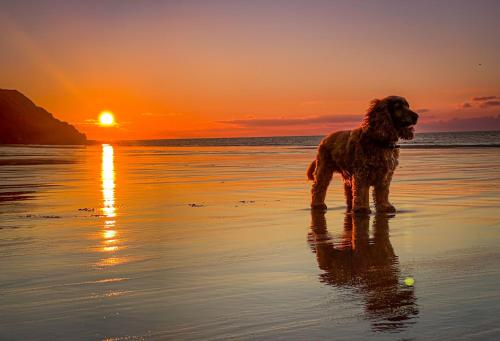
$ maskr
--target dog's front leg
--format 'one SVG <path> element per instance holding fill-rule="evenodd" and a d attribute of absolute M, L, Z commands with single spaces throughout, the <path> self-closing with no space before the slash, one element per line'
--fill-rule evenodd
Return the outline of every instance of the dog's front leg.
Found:
<path fill-rule="evenodd" d="M 373 195 L 374 200 L 377 212 L 386 212 L 391 213 L 396 211 L 396 209 L 389 201 L 389 189 L 392 176 L 388 176 L 388 177 L 379 183 L 374 186 Z"/>
<path fill-rule="evenodd" d="M 371 212 L 369 205 L 369 186 L 367 182 L 363 180 L 363 178 L 355 175 L 353 178 L 353 182 L 352 186 L 353 192 L 353 206 L 352 210 L 354 214 L 370 214 Z"/>

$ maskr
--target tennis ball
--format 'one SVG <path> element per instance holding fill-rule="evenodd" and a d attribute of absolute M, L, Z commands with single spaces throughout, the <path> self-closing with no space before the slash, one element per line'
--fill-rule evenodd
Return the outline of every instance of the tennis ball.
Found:
<path fill-rule="evenodd" d="M 413 286 L 415 282 L 415 280 L 411 277 L 406 277 L 404 280 L 404 284 L 408 286 Z"/>

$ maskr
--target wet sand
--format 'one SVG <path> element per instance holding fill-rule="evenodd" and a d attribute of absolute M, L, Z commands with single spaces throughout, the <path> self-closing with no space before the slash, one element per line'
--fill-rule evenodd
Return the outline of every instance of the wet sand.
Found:
<path fill-rule="evenodd" d="M 354 217 L 346 215 L 340 181 L 336 175 L 327 197 L 328 213 L 312 213 L 308 208 L 309 183 L 305 180 L 305 169 L 314 156 L 314 149 L 291 147 L 153 147 L 97 146 L 85 148 L 0 147 L 0 340 L 55 339 L 90 340 L 170 339 L 174 340 L 251 339 L 342 340 L 363 339 L 398 340 L 427 339 L 485 340 L 499 338 L 500 283 L 500 148 L 402 149 L 400 165 L 391 188 L 392 201 L 399 211 L 393 216 Z M 404 283 L 407 277 L 415 280 L 413 287 Z"/>

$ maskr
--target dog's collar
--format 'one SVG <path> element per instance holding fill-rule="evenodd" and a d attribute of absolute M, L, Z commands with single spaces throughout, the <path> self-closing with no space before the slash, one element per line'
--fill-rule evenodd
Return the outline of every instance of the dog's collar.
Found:
<path fill-rule="evenodd" d="M 401 147 L 395 143 L 389 142 L 374 141 L 375 145 L 381 148 L 390 149 L 396 149 Z"/>
<path fill-rule="evenodd" d="M 398 145 L 395 143 L 391 143 L 387 145 L 386 148 L 395 149 L 400 148 L 400 145 Z"/>

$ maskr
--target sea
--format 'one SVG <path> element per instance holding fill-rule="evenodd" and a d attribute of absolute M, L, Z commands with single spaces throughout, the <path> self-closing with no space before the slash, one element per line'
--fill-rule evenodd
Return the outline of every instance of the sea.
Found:
<path fill-rule="evenodd" d="M 155 340 L 500 340 L 500 289 L 500 132 L 469 132 L 465 133 L 421 133 L 411 142 L 401 142 L 400 162 L 391 184 L 391 202 L 397 209 L 396 214 L 356 216 L 346 212 L 342 181 L 335 175 L 326 196 L 327 212 L 309 210 L 311 182 L 304 175 L 321 137 L 280 137 L 103 142 L 80 146 L 0 145 L 0 340 L 100 340 L 104 341 Z"/>
<path fill-rule="evenodd" d="M 123 145 L 148 146 L 209 146 L 289 146 L 316 147 L 325 136 L 272 136 L 270 137 L 245 137 L 223 138 L 201 138 L 179 139 L 163 139 L 143 140 L 119 141 L 118 144 Z M 500 131 L 479 131 L 477 132 L 445 132 L 417 133 L 414 139 L 409 141 L 400 140 L 399 145 L 403 148 L 442 148 L 465 147 L 500 147 Z"/>

